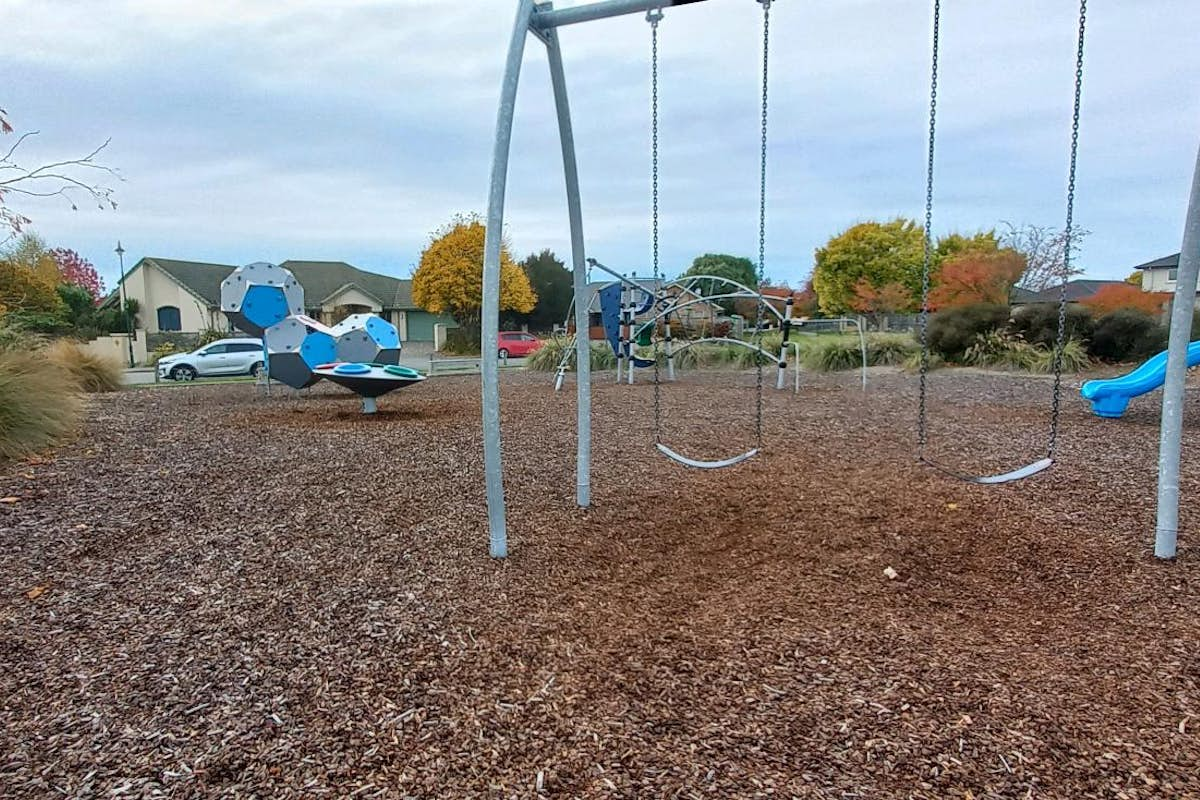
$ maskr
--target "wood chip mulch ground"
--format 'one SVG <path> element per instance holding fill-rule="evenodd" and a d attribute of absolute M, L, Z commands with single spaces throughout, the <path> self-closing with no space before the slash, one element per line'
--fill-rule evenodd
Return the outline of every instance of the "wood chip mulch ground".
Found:
<path fill-rule="evenodd" d="M 1067 385 L 1058 466 L 1023 483 L 991 488 L 963 484 L 913 462 L 914 377 L 876 369 L 864 395 L 852 376 L 806 376 L 802 394 L 765 393 L 765 454 L 727 472 L 687 471 L 653 452 L 653 386 L 619 387 L 597 376 L 592 509 L 574 508 L 574 385 L 555 395 L 547 375 L 505 375 L 503 416 L 511 559 L 487 559 L 477 378 L 441 378 L 383 399 L 375 419 L 359 415 L 357 400 L 333 387 L 264 399 L 249 385 L 136 390 L 95 398 L 79 440 L 42 459 L 0 467 L 0 797 L 517 798 L 1200 798 L 1200 517 L 1200 398 L 1188 395 L 1180 558 L 1169 564 L 1151 558 L 1157 452 L 1157 394 L 1135 400 L 1125 420 L 1095 419 Z M 1037 457 L 1047 430 L 1047 380 L 961 372 L 932 376 L 931 452 L 959 469 L 997 471 Z M 694 456 L 726 456 L 753 444 L 753 375 L 685 379 L 661 390 L 663 441 Z"/>

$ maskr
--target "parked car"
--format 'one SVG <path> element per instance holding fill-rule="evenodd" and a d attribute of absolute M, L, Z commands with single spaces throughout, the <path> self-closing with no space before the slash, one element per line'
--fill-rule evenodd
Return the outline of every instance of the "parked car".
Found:
<path fill-rule="evenodd" d="M 542 347 L 543 342 L 533 335 L 522 332 L 499 332 L 498 356 L 503 358 L 512 357 L 523 357 L 528 356 Z"/>
<path fill-rule="evenodd" d="M 263 370 L 263 342 L 256 338 L 231 338 L 215 341 L 189 353 L 172 355 L 161 358 L 157 363 L 157 374 L 160 379 L 168 378 L 178 381 L 190 381 L 200 377 L 231 375 L 257 375 Z"/>

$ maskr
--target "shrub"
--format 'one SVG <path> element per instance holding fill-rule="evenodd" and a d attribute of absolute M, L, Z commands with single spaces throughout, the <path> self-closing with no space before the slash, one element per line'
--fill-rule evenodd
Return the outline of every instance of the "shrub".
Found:
<path fill-rule="evenodd" d="M 919 359 L 919 343 L 909 334 L 869 334 L 867 338 L 868 364 L 872 366 L 893 365 L 903 365 L 913 353 L 917 353 Z M 856 335 L 853 339 L 858 340 Z"/>
<path fill-rule="evenodd" d="M 921 353 L 919 348 L 908 355 L 901 364 L 901 368 L 908 372 L 919 372 L 921 365 Z M 928 357 L 927 368 L 930 371 L 943 368 L 946 365 L 944 359 L 936 353 L 930 352 Z"/>
<path fill-rule="evenodd" d="M 1053 303 L 1037 303 L 1017 309 L 1008 328 L 1030 344 L 1052 347 L 1056 344 L 1058 327 L 1058 305 Z M 1076 305 L 1068 305 L 1065 320 L 1065 333 L 1067 340 L 1077 339 L 1085 342 L 1090 341 L 1095 325 L 1093 314 L 1088 308 Z"/>
<path fill-rule="evenodd" d="M 174 343 L 168 341 L 160 344 L 153 349 L 148 355 L 147 360 L 148 366 L 155 367 L 161 358 L 180 352 Z"/>
<path fill-rule="evenodd" d="M 446 329 L 446 340 L 441 351 L 447 354 L 467 356 L 472 355 L 480 355 L 481 350 L 477 330 L 473 332 L 465 327 L 455 327 Z"/>
<path fill-rule="evenodd" d="M 1113 362 L 1142 360 L 1166 348 L 1169 330 L 1148 313 L 1131 309 L 1119 309 L 1103 316 L 1096 321 L 1090 348 L 1091 355 L 1099 359 Z"/>
<path fill-rule="evenodd" d="M 44 343 L 44 337 L 29 332 L 14 320 L 11 315 L 0 316 L 0 352 L 17 349 L 22 350 L 31 350 Z"/>
<path fill-rule="evenodd" d="M 560 336 L 555 336 L 545 341 L 541 348 L 528 357 L 525 363 L 527 369 L 543 372 L 552 372 L 556 370 L 562 358 L 565 348 L 570 348 L 572 354 L 568 361 L 568 368 L 574 371 L 575 359 L 574 353 L 575 343 L 573 339 Z M 607 342 L 590 342 L 591 360 L 591 370 L 615 369 L 616 357 Z"/>
<path fill-rule="evenodd" d="M 1095 314 L 1102 315 L 1120 309 L 1135 309 L 1154 315 L 1161 313 L 1165 304 L 1170 300 L 1170 294 L 1163 292 L 1145 292 L 1141 287 L 1122 282 L 1103 286 L 1091 296 L 1081 301 L 1082 305 L 1089 307 Z"/>
<path fill-rule="evenodd" d="M 71 376 L 38 352 L 9 350 L 0 353 L 0 460 L 24 457 L 54 444 L 73 430 L 82 406 L 77 384 Z"/>
<path fill-rule="evenodd" d="M 975 341 L 963 354 L 962 361 L 968 365 L 980 367 L 996 367 L 1008 369 L 1031 370 L 1038 359 L 1039 350 L 1016 335 L 1003 331 L 991 331 L 977 336 Z"/>
<path fill-rule="evenodd" d="M 856 336 L 852 341 L 849 337 L 822 337 L 802 350 L 801 363 L 804 368 L 819 372 L 838 371 L 859 368 L 862 362 L 861 348 Z"/>
<path fill-rule="evenodd" d="M 1062 357 L 1061 370 L 1066 373 L 1080 372 L 1087 369 L 1091 364 L 1084 344 L 1079 339 L 1071 339 L 1064 343 Z M 1036 351 L 1036 358 L 1029 368 L 1034 372 L 1048 374 L 1053 372 L 1054 353 L 1053 348 L 1045 349 L 1039 347 Z"/>
<path fill-rule="evenodd" d="M 20 309 L 16 309 L 8 312 L 6 316 L 10 323 L 30 333 L 46 335 L 62 335 L 69 334 L 73 329 L 63 313 Z"/>
<path fill-rule="evenodd" d="M 116 391 L 122 387 L 122 365 L 111 359 L 96 355 L 78 343 L 70 340 L 61 339 L 52 343 L 44 351 L 50 362 L 72 376 L 82 390 L 91 393 Z"/>
<path fill-rule="evenodd" d="M 195 344 L 196 348 L 202 347 L 224 338 L 227 333 L 212 327 L 207 327 L 200 331 L 197 337 Z"/>
<path fill-rule="evenodd" d="M 929 347 L 948 361 L 960 361 L 966 350 L 974 344 L 979 336 L 1004 327 L 1009 320 L 1010 312 L 1008 306 L 988 304 L 975 304 L 940 311 L 929 319 L 927 334 Z"/>

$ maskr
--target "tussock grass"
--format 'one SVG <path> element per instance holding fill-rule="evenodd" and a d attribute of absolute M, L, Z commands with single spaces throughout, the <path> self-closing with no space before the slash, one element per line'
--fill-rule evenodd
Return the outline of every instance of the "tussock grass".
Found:
<path fill-rule="evenodd" d="M 556 370 L 562 358 L 565 349 L 569 348 L 572 353 L 568 362 L 568 369 L 575 370 L 574 341 L 566 337 L 556 336 L 545 341 L 541 348 L 528 357 L 525 363 L 528 370 L 543 372 L 552 372 Z M 607 342 L 590 342 L 591 370 L 606 370 L 615 368 L 616 358 Z"/>
<path fill-rule="evenodd" d="M 122 365 L 114 360 L 94 354 L 79 343 L 65 339 L 59 339 L 47 346 L 44 351 L 49 361 L 72 375 L 82 390 L 91 393 L 118 391 L 122 385 Z"/>
<path fill-rule="evenodd" d="M 860 339 L 857 335 L 818 336 L 807 341 L 802 348 L 801 362 L 805 368 L 817 372 L 825 372 L 857 369 L 862 366 L 862 355 Z M 904 365 L 915 353 L 919 359 L 919 345 L 909 334 L 868 334 L 866 338 L 867 366 L 888 365 Z"/>
<path fill-rule="evenodd" d="M 28 456 L 60 441 L 74 430 L 82 407 L 79 383 L 75 376 L 38 351 L 7 350 L 0 353 L 0 461 Z"/>

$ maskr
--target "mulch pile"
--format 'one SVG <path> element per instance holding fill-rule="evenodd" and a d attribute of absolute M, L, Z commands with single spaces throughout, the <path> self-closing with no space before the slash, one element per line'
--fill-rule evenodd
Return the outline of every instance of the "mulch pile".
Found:
<path fill-rule="evenodd" d="M 477 380 L 444 377 L 384 399 L 376 419 L 358 415 L 358 400 L 332 387 L 266 400 L 248 385 L 131 391 L 94 399 L 82 437 L 43 460 L 0 467 L 0 797 L 145 797 L 1104 798 L 1200 797 L 1200 520 L 1197 516 L 1200 402 L 1189 396 L 1180 558 L 1169 564 L 1151 558 L 1157 452 L 1157 395 L 1136 400 L 1123 421 L 1097 420 L 1067 385 L 1058 466 L 1024 483 L 988 488 L 960 483 L 913 462 L 914 378 L 878 369 L 865 396 L 851 375 L 807 377 L 802 395 L 766 392 L 764 455 L 729 471 L 688 471 L 653 453 L 653 386 L 620 387 L 597 377 L 592 509 L 575 509 L 573 385 L 555 395 L 547 375 L 505 375 L 503 415 L 511 558 L 488 560 Z M 957 372 L 932 376 L 931 452 L 958 469 L 996 471 L 1039 456 L 1048 425 L 1046 380 Z M 727 456 L 753 444 L 753 376 L 686 378 L 661 390 L 663 441 L 693 456 Z"/>

